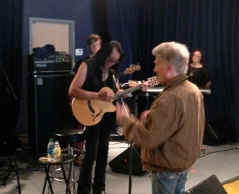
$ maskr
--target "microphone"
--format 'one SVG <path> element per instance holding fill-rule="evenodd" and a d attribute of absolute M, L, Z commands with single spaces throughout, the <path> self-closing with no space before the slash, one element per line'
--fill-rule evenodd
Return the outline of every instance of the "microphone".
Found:
<path fill-rule="evenodd" d="M 108 72 L 109 76 L 111 76 L 113 81 L 116 87 L 117 83 L 116 85 L 117 81 L 116 83 L 115 70 L 113 69 L 109 69 Z"/>
<path fill-rule="evenodd" d="M 115 70 L 113 69 L 108 69 L 108 75 L 111 76 L 111 77 L 113 81 L 113 89 L 114 93 L 117 93 L 118 91 L 116 79 L 115 74 Z M 123 104 L 124 103 L 122 97 L 120 97 L 120 99 L 115 100 L 121 104 Z"/>
<path fill-rule="evenodd" d="M 115 70 L 113 69 L 109 69 L 108 71 L 108 75 L 111 76 L 111 77 L 113 81 L 114 92 L 117 92 L 117 84 L 115 74 Z"/>

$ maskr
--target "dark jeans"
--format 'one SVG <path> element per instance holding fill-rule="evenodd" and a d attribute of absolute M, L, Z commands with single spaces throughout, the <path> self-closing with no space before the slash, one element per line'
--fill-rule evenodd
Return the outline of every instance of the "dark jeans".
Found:
<path fill-rule="evenodd" d="M 86 127 L 84 134 L 85 136 L 85 147 L 86 151 L 80 171 L 79 183 L 78 184 L 77 194 L 90 194 L 91 188 L 93 186 L 94 191 L 105 191 L 105 184 L 106 174 L 105 176 L 106 171 L 108 155 L 109 145 L 110 134 L 114 127 L 113 121 L 115 121 L 111 114 L 107 113 L 97 125 L 89 127 Z M 92 172 L 94 161 L 96 161 L 95 171 L 95 175 L 93 181 L 93 185 L 92 182 Z"/>

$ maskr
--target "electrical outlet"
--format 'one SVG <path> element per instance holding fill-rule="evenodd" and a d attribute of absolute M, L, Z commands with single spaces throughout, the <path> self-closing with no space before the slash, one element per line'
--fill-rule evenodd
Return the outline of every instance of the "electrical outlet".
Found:
<path fill-rule="evenodd" d="M 75 55 L 78 56 L 82 56 L 83 54 L 83 49 L 75 49 Z"/>

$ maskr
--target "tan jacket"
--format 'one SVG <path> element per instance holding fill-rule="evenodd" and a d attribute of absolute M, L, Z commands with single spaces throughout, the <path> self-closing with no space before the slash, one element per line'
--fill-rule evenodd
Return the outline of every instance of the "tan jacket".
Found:
<path fill-rule="evenodd" d="M 126 138 L 141 147 L 141 157 L 144 170 L 158 170 L 165 171 L 180 172 L 190 168 L 199 156 L 202 143 L 205 123 L 203 97 L 197 86 L 188 81 L 186 75 L 182 74 L 175 77 L 171 82 L 157 97 L 152 104 L 149 112 L 144 122 L 140 121 L 132 115 L 130 119 L 124 120 L 123 124 L 124 134 Z"/>

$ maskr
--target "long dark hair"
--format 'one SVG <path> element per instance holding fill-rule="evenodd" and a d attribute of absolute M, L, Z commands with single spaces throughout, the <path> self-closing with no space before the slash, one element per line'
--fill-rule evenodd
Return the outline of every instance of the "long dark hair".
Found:
<path fill-rule="evenodd" d="M 107 57 L 109 57 L 112 52 L 113 48 L 116 48 L 117 50 L 120 54 L 120 60 L 119 58 L 118 63 L 114 64 L 111 68 L 115 70 L 115 72 L 118 72 L 119 70 L 119 66 L 122 62 L 124 57 L 124 53 L 122 48 L 120 42 L 113 40 L 109 42 L 103 45 L 99 51 L 97 52 L 93 58 L 93 60 L 96 60 L 97 62 L 97 64 L 99 64 L 101 68 L 104 68 L 105 63 L 105 59 L 106 61 Z"/>

